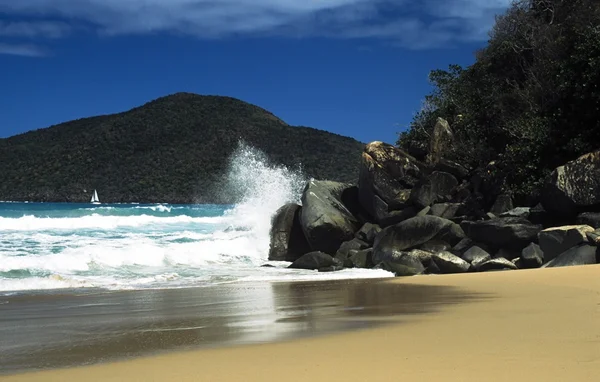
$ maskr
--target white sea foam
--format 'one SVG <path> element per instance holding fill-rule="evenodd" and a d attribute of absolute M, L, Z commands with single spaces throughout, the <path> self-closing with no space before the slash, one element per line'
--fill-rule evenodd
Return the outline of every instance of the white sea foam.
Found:
<path fill-rule="evenodd" d="M 163 225 L 180 224 L 184 223 L 189 224 L 214 224 L 225 222 L 227 218 L 221 217 L 192 217 L 183 215 L 177 216 L 161 217 L 148 215 L 128 216 L 110 216 L 95 214 L 74 218 L 67 217 L 57 218 L 36 217 L 31 215 L 16 218 L 10 218 L 0 217 L 0 231 L 29 231 L 52 230 L 73 230 L 71 231 L 86 229 L 109 230 L 124 227 L 139 227 L 158 224 Z"/>

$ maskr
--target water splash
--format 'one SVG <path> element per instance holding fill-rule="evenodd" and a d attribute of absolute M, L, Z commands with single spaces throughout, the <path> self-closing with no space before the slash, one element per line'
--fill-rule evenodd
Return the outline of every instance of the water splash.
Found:
<path fill-rule="evenodd" d="M 227 178 L 228 191 L 237 197 L 238 202 L 234 208 L 226 212 L 226 215 L 235 217 L 235 226 L 240 227 L 245 227 L 251 230 L 255 243 L 255 252 L 262 254 L 261 259 L 265 261 L 269 246 L 269 232 L 271 224 L 271 218 L 278 208 L 287 203 L 300 203 L 301 194 L 306 183 L 306 178 L 301 169 L 301 163 L 296 170 L 282 165 L 272 163 L 263 152 L 240 141 L 237 148 L 231 156 Z"/>

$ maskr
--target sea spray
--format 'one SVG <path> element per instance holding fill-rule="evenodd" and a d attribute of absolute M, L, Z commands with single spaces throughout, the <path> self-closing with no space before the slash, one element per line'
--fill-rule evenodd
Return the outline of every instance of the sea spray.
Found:
<path fill-rule="evenodd" d="M 250 229 L 255 240 L 254 244 L 256 253 L 262 253 L 262 260 L 266 260 L 269 244 L 269 232 L 271 224 L 271 218 L 278 208 L 289 202 L 299 203 L 302 191 L 306 183 L 305 177 L 299 163 L 297 169 L 291 169 L 283 165 L 272 163 L 263 152 L 240 141 L 237 148 L 230 159 L 227 181 L 228 191 L 237 197 L 237 202 L 234 208 L 226 212 L 226 216 L 232 216 L 237 227 Z"/>

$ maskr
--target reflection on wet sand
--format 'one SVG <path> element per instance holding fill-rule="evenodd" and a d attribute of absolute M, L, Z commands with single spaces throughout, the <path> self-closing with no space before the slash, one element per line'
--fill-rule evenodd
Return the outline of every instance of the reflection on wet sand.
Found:
<path fill-rule="evenodd" d="M 25 370 L 82 365 L 167 351 L 205 347 L 278 341 L 299 337 L 368 327 L 401 320 L 408 315 L 431 313 L 445 305 L 466 302 L 489 297 L 484 295 L 469 293 L 449 287 L 401 284 L 369 280 L 340 280 L 339 281 L 247 284 L 230 284 L 200 288 L 128 291 L 74 291 L 70 293 L 5 296 L 1 298 L 5 303 L 0 306 L 0 373 L 5 374 Z"/>

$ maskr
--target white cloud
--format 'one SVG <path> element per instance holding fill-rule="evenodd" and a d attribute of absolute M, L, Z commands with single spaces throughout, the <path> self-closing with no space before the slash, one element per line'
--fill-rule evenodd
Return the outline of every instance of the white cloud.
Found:
<path fill-rule="evenodd" d="M 495 14 L 501 12 L 509 6 L 511 0 L 237 0 L 0 0 L 0 13 L 22 21 L 13 25 L 0 23 L 0 35 L 11 33 L 22 36 L 63 36 L 69 29 L 52 30 L 50 22 L 44 26 L 30 19 L 67 20 L 88 25 L 99 33 L 113 35 L 155 33 L 182 33 L 204 38 L 226 37 L 240 34 L 253 36 L 257 35 L 314 36 L 336 38 L 378 38 L 410 48 L 423 48 L 437 46 L 451 42 L 486 40 L 487 32 L 493 23 Z"/>
<path fill-rule="evenodd" d="M 0 36 L 15 37 L 30 38 L 41 37 L 53 39 L 63 37 L 68 34 L 71 29 L 69 25 L 63 22 L 39 21 L 23 21 L 9 22 L 0 20 Z"/>
<path fill-rule="evenodd" d="M 44 49 L 36 45 L 30 44 L 12 44 L 0 43 L 0 55 L 11 55 L 31 57 L 41 57 L 46 55 L 47 53 Z"/>

